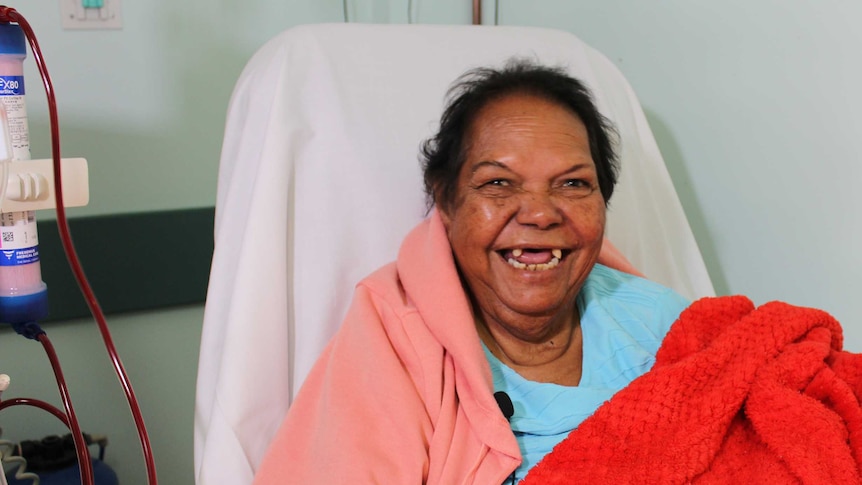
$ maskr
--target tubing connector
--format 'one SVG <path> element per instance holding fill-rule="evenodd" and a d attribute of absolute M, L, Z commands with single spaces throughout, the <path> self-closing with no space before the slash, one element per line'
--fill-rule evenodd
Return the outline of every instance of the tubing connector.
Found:
<path fill-rule="evenodd" d="M 36 322 L 30 321 L 32 322 L 16 323 L 12 324 L 13 329 L 19 334 L 29 339 L 37 340 L 40 335 L 47 334 Z"/>
<path fill-rule="evenodd" d="M 13 14 L 18 12 L 14 8 L 8 7 L 4 5 L 0 7 L 0 23 L 5 23 L 16 22 L 13 18 Z"/>

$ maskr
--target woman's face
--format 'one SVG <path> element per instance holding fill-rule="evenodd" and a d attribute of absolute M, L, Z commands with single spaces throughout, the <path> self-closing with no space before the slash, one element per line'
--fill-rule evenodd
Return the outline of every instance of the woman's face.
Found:
<path fill-rule="evenodd" d="M 523 340 L 540 340 L 547 331 L 547 323 L 564 311 L 573 311 L 574 300 L 597 259 L 601 247 L 605 222 L 605 204 L 599 188 L 595 164 L 591 156 L 586 128 L 579 118 L 569 110 L 536 96 L 513 94 L 491 102 L 479 112 L 467 134 L 466 159 L 459 175 L 454 203 L 441 213 L 459 269 L 485 319 L 492 319 Z"/>

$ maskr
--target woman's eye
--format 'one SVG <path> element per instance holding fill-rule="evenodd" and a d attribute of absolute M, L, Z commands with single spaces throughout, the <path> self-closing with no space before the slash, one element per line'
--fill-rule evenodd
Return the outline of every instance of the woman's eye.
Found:
<path fill-rule="evenodd" d="M 495 179 L 484 183 L 483 185 L 485 186 L 496 187 L 504 187 L 509 186 L 509 181 L 504 179 Z"/>
<path fill-rule="evenodd" d="M 584 197 L 592 193 L 594 189 L 593 185 L 590 181 L 583 179 L 568 179 L 562 184 L 564 189 L 566 189 L 568 194 L 578 197 Z"/>

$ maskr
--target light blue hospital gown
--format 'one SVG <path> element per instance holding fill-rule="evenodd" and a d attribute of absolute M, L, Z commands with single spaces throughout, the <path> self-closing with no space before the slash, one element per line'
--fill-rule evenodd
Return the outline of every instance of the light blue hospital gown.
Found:
<path fill-rule="evenodd" d="M 582 376 L 578 386 L 572 387 L 528 381 L 494 357 L 488 349 L 484 349 L 492 371 L 495 391 L 504 391 L 513 402 L 514 410 L 510 423 L 522 453 L 523 462 L 515 472 L 516 481 L 520 479 L 575 428 L 614 394 L 651 368 L 655 361 L 655 354 L 671 325 L 690 302 L 672 290 L 647 280 L 616 271 L 601 265 L 595 265 L 577 298 L 577 304 L 583 336 L 583 361 Z M 512 476 L 505 483 L 512 483 Z"/>

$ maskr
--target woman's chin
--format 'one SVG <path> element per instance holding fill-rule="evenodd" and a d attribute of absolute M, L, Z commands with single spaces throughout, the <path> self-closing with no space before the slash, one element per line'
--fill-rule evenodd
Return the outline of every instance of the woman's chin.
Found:
<path fill-rule="evenodd" d="M 533 319 L 538 318 L 550 318 L 571 307 L 573 297 L 564 291 L 547 291 L 543 289 L 532 287 L 527 287 L 511 292 L 496 295 L 494 306 L 498 308 L 497 315 L 508 314 L 509 318 Z"/>

